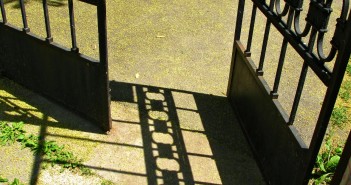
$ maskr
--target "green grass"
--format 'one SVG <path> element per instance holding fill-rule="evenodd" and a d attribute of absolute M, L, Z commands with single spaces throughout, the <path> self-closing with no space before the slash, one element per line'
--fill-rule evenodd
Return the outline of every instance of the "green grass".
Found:
<path fill-rule="evenodd" d="M 108 180 L 102 180 L 101 185 L 114 185 L 114 183 L 112 181 Z"/>
<path fill-rule="evenodd" d="M 339 127 L 342 127 L 344 123 L 348 121 L 347 108 L 343 106 L 337 106 L 339 107 L 334 107 L 334 109 L 331 116 L 331 120 L 330 118 L 332 124 Z"/>
<path fill-rule="evenodd" d="M 350 108 L 349 103 L 351 96 L 350 94 L 351 90 L 351 83 L 350 79 L 351 73 L 351 64 L 348 64 L 346 71 L 346 74 L 339 92 L 339 99 L 336 104 L 333 110 L 330 120 L 331 126 L 329 129 L 329 133 L 330 134 L 326 135 L 325 143 L 322 147 L 317 157 L 316 162 L 312 174 L 312 183 L 316 185 L 321 184 L 329 184 L 331 181 L 341 156 L 343 148 L 341 147 L 345 145 L 344 140 L 342 140 L 338 137 L 332 137 L 335 130 L 348 130 L 349 128 L 350 120 L 348 114 Z"/>
<path fill-rule="evenodd" d="M 54 165 L 58 165 L 62 167 L 62 170 L 67 169 L 78 171 L 84 175 L 88 175 L 92 173 L 90 169 L 85 167 L 82 163 L 82 160 L 78 159 L 72 152 L 65 150 L 64 146 L 60 146 L 54 141 L 40 141 L 40 137 L 29 134 L 27 134 L 23 128 L 24 124 L 22 122 L 14 123 L 0 122 L 0 144 L 3 145 L 10 144 L 15 142 L 19 142 L 23 148 L 28 148 L 32 151 L 37 154 L 38 153 L 43 155 L 44 159 L 43 168 L 47 168 L 48 164 Z"/>
<path fill-rule="evenodd" d="M 25 185 L 19 181 L 20 180 L 16 178 L 10 183 L 7 178 L 4 178 L 0 176 L 0 183 L 7 183 L 9 185 Z"/>
<path fill-rule="evenodd" d="M 342 87 L 341 87 L 339 95 L 341 99 L 345 100 L 343 101 L 347 101 L 349 100 L 351 96 L 350 97 L 351 87 L 351 81 L 345 81 L 342 85 Z"/>
<path fill-rule="evenodd" d="M 318 154 L 313 172 L 312 173 L 313 184 L 317 185 L 320 184 L 330 183 L 340 159 L 343 149 L 341 146 L 333 147 L 332 142 L 330 135 L 326 138 L 326 142 L 324 146 L 325 150 L 322 152 Z"/>
<path fill-rule="evenodd" d="M 351 76 L 351 66 L 350 62 L 349 62 L 346 69 L 346 73 Z"/>
<path fill-rule="evenodd" d="M 0 177 L 0 183 L 8 182 L 8 179 L 1 176 Z"/>

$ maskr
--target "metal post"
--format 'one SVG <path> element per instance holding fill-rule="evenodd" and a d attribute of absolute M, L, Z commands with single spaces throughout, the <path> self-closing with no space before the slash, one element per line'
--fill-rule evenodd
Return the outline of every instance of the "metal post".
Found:
<path fill-rule="evenodd" d="M 106 104 L 107 106 L 103 108 L 106 108 L 107 115 L 104 115 L 105 119 L 103 126 L 106 130 L 110 130 L 112 126 L 111 122 L 110 107 L 110 90 L 109 86 L 108 65 L 108 54 L 107 41 L 107 37 L 106 10 L 106 0 L 99 0 L 97 6 L 98 23 L 99 43 L 99 57 L 102 67 L 106 72 L 105 74 L 106 84 L 100 84 L 107 89 L 103 89 L 106 93 Z"/>

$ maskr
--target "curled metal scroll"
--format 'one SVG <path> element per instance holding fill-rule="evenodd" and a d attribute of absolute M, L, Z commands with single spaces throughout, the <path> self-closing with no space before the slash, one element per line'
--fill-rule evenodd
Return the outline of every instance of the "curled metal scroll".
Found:
<path fill-rule="evenodd" d="M 306 24 L 303 30 L 300 26 L 301 14 L 302 10 L 303 0 L 299 0 L 295 1 L 291 0 L 285 0 L 286 4 L 292 8 L 294 8 L 294 30 L 296 35 L 301 38 L 307 36 L 311 32 L 312 28 L 318 30 L 317 43 L 317 53 L 319 58 L 321 62 L 328 62 L 332 61 L 336 54 L 340 46 L 341 34 L 347 18 L 349 6 L 349 0 L 343 0 L 341 15 L 337 20 L 337 24 L 335 30 L 333 39 L 331 41 L 331 48 L 328 54 L 325 54 L 323 49 L 324 45 L 325 35 L 327 31 L 327 27 L 329 22 L 330 14 L 332 10 L 331 7 L 333 0 L 311 0 L 310 3 L 306 20 Z M 278 16 L 284 16 L 285 11 L 286 7 L 281 12 L 280 0 L 275 1 L 276 8 L 276 12 Z M 320 15 L 319 20 L 313 17 Z M 294 6 L 292 5 L 294 2 Z"/>
<path fill-rule="evenodd" d="M 280 0 L 276 0 L 275 3 L 276 12 L 279 17 L 285 17 L 283 16 L 287 15 L 288 12 L 290 8 L 291 7 L 287 4 L 289 3 L 285 3 L 283 11 L 281 10 L 280 1 Z"/>
<path fill-rule="evenodd" d="M 324 42 L 324 38 L 325 32 L 320 32 L 317 39 L 317 52 L 319 57 L 322 62 L 328 62 L 332 61 L 336 54 L 339 46 L 338 42 L 340 42 L 340 36 L 336 35 L 341 33 L 339 32 L 343 32 L 339 29 L 343 29 L 345 21 L 346 21 L 347 17 L 348 10 L 349 6 L 349 0 L 343 0 L 343 4 L 342 9 L 340 16 L 337 20 L 337 24 L 335 30 L 333 40 L 331 41 L 332 45 L 332 47 L 328 55 L 325 55 L 324 51 L 323 50 Z M 328 0 L 325 2 L 325 6 L 328 8 L 330 8 L 333 1 L 334 0 Z"/>
<path fill-rule="evenodd" d="M 306 24 L 304 29 L 305 30 L 301 31 L 300 24 L 300 16 L 303 9 L 302 10 L 303 1 L 301 0 L 299 6 L 300 7 L 297 7 L 295 11 L 294 22 L 294 26 L 295 32 L 298 37 L 306 37 L 310 31 L 311 30 L 311 26 L 310 24 Z"/>
<path fill-rule="evenodd" d="M 298 37 L 303 37 L 307 36 L 310 31 L 311 27 L 311 25 L 307 24 L 306 25 L 303 31 L 301 31 L 300 24 L 300 15 L 302 11 L 303 0 L 284 0 L 286 3 L 284 7 L 283 11 L 281 11 L 280 2 L 280 0 L 276 0 L 275 2 L 276 10 L 277 15 L 281 17 L 285 16 L 288 12 L 290 8 L 291 9 L 294 11 L 294 20 L 293 25 L 294 23 L 294 28 L 295 32 Z"/>
<path fill-rule="evenodd" d="M 300 27 L 301 13 L 303 10 L 303 0 L 284 0 L 285 3 L 283 9 L 281 4 L 281 0 L 271 0 L 270 6 L 271 8 L 275 7 L 275 14 L 281 18 L 289 14 L 289 18 L 291 16 L 289 12 L 293 13 L 293 20 L 294 32 L 297 37 L 301 38 L 305 37 L 310 34 L 313 29 L 317 30 L 317 38 L 316 42 L 317 46 L 317 54 L 321 62 L 328 62 L 332 61 L 340 47 L 340 45 L 346 20 L 347 20 L 349 5 L 349 0 L 342 0 L 342 4 L 342 8 L 340 16 L 337 20 L 336 29 L 335 27 L 334 35 L 331 41 L 331 48 L 328 54 L 325 54 L 323 49 L 324 47 L 325 34 L 327 33 L 327 28 L 329 23 L 329 19 L 332 11 L 331 7 L 333 3 L 333 0 L 310 0 L 310 2 L 307 14 L 305 27 L 303 28 Z M 310 47 L 313 47 L 314 43 L 310 43 L 313 45 Z M 339 0 L 338 3 L 341 3 Z M 290 27 L 289 25 L 286 26 Z"/>

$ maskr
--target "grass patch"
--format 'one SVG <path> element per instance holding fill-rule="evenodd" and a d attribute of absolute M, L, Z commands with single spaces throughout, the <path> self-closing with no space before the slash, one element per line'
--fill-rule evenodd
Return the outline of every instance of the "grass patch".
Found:
<path fill-rule="evenodd" d="M 349 100 L 351 96 L 350 97 L 351 87 L 351 81 L 345 81 L 342 85 L 342 87 L 341 87 L 339 95 L 341 99 L 345 100 L 343 101 L 347 101 Z"/>
<path fill-rule="evenodd" d="M 0 144 L 3 145 L 10 144 L 15 142 L 19 142 L 23 148 L 28 148 L 35 153 L 38 153 L 42 155 L 45 162 L 43 164 L 43 168 L 47 168 L 48 164 L 55 165 L 59 165 L 62 167 L 62 171 L 65 169 L 70 169 L 70 170 L 79 172 L 84 175 L 88 175 L 92 174 L 91 170 L 83 165 L 81 160 L 74 156 L 72 152 L 65 150 L 64 146 L 60 146 L 54 141 L 44 141 L 40 142 L 40 138 L 31 134 L 27 134 L 23 128 L 24 125 L 23 122 L 15 123 L 0 122 Z M 43 143 L 42 145 L 39 143 Z"/>
<path fill-rule="evenodd" d="M 351 63 L 349 62 L 346 69 L 347 74 L 351 76 Z"/>
<path fill-rule="evenodd" d="M 104 180 L 106 179 L 102 180 L 101 185 L 113 185 L 115 184 L 111 181 L 109 180 Z"/>
<path fill-rule="evenodd" d="M 329 127 L 329 133 L 330 134 L 326 135 L 325 142 L 320 151 L 317 157 L 315 165 L 312 174 L 311 182 L 315 185 L 324 184 L 329 184 L 331 181 L 341 156 L 343 148 L 345 144 L 345 140 L 341 139 L 340 132 L 348 131 L 350 128 L 350 119 L 348 113 L 350 110 L 350 104 L 349 100 L 351 99 L 350 91 L 351 93 L 351 83 L 350 79 L 351 73 L 351 64 L 349 63 L 346 70 L 347 74 L 344 78 L 338 96 L 339 100 L 337 101 L 332 113 L 330 120 L 331 127 Z M 335 131 L 337 131 L 338 135 L 337 137 L 332 137 Z"/>
<path fill-rule="evenodd" d="M 326 183 L 330 183 L 331 181 L 342 154 L 343 148 L 340 146 L 334 147 L 332 143 L 331 137 L 329 136 L 326 140 L 326 142 L 323 147 L 325 149 L 320 153 L 318 154 L 313 172 L 312 173 L 313 184 L 317 184 L 315 185 Z"/>
<path fill-rule="evenodd" d="M 331 117 L 331 119 L 330 119 L 332 124 L 339 127 L 342 127 L 344 123 L 348 121 L 347 108 L 342 106 L 338 106 L 340 107 L 335 107 L 333 110 Z"/>
<path fill-rule="evenodd" d="M 4 178 L 0 176 L 0 183 L 7 183 L 9 185 L 25 185 L 19 181 L 20 180 L 16 178 L 11 182 L 9 182 L 7 178 Z"/>

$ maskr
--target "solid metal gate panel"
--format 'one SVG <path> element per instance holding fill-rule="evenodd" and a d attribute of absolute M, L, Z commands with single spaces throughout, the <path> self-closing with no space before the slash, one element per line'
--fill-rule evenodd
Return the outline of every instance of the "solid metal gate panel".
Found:
<path fill-rule="evenodd" d="M 70 108 L 99 125 L 102 129 L 107 130 L 111 129 L 109 84 L 108 75 L 107 43 L 106 22 L 106 5 L 105 0 L 94 1 L 89 0 L 89 4 L 97 7 L 97 13 L 99 40 L 99 61 L 88 57 L 80 53 L 77 46 L 75 25 L 73 4 L 73 0 L 68 0 L 69 15 L 71 34 L 72 47 L 69 49 L 59 45 L 53 41 L 53 36 L 51 32 L 47 1 L 43 0 L 43 5 L 46 34 L 46 38 L 42 39 L 31 33 L 27 21 L 24 0 L 19 0 L 23 23 L 23 28 L 19 29 L 11 25 L 7 21 L 6 10 L 4 4 L 4 0 L 0 0 L 2 19 L 0 23 L 0 69 L 2 74 L 7 77 Z"/>
<path fill-rule="evenodd" d="M 342 8 L 331 43 L 332 47 L 328 55 L 324 55 L 324 36 L 327 31 L 333 0 L 311 0 L 305 17 L 301 17 L 303 0 L 285 0 L 284 8 L 280 7 L 280 0 L 254 0 L 246 2 L 252 4 L 250 25 L 246 47 L 241 43 L 241 32 L 245 7 L 245 0 L 239 0 L 232 63 L 227 95 L 240 118 L 242 127 L 255 153 L 263 173 L 270 184 L 307 184 L 311 172 L 325 133 L 350 56 L 351 48 L 351 19 L 348 15 L 349 5 L 349 0 L 338 1 L 334 3 L 342 3 Z M 294 126 L 295 117 L 307 75 L 307 69 L 311 69 L 327 88 L 326 93 L 313 134 L 309 147 L 305 144 Z M 290 114 L 286 113 L 278 100 L 278 90 L 288 44 L 293 48 L 304 61 L 302 67 Z M 263 77 L 263 69 L 270 30 L 271 24 L 284 36 L 273 87 L 271 88 Z M 251 57 L 251 49 L 255 23 L 257 8 L 267 19 L 258 68 Z M 335 59 L 333 71 L 326 67 L 326 63 L 331 61 Z M 306 17 L 306 27 L 302 31 L 299 21 Z M 309 36 L 307 45 L 301 38 Z"/>

